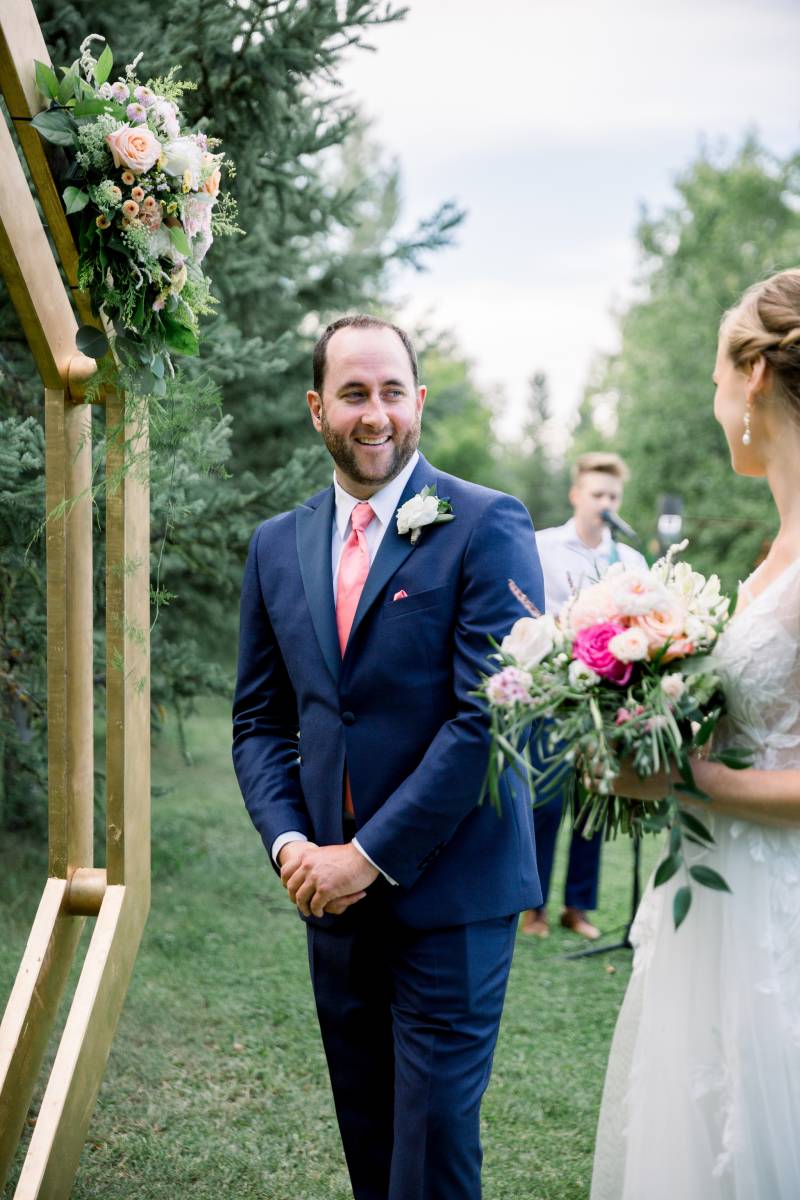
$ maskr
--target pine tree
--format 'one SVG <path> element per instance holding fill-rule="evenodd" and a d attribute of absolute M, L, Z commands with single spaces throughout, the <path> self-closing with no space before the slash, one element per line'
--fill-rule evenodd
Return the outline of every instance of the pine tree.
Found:
<path fill-rule="evenodd" d="M 140 76 L 157 78 L 179 63 L 178 76 L 199 83 L 183 97 L 185 122 L 221 139 L 237 170 L 229 185 L 237 196 L 244 236 L 213 245 L 206 261 L 220 307 L 205 331 L 200 362 L 187 364 L 200 397 L 212 381 L 221 389 L 224 415 L 201 405 L 191 429 L 167 420 L 153 429 L 152 494 L 152 571 L 161 599 L 153 634 L 152 694 L 156 721 L 169 710 L 184 718 L 202 693 L 229 691 L 239 581 L 248 537 L 259 520 L 294 504 L 328 478 L 328 461 L 308 423 L 304 396 L 309 384 L 311 347 L 318 330 L 333 316 L 353 308 L 390 312 L 390 273 L 397 264 L 422 269 L 428 255 L 446 245 L 462 214 L 449 202 L 404 238 L 396 233 L 399 211 L 398 172 L 369 141 L 362 118 L 339 86 L 344 55 L 364 47 L 371 29 L 401 19 L 405 11 L 381 0 L 257 0 L 245 6 L 222 0 L 175 0 L 162 7 L 140 0 L 100 12 L 93 0 L 37 0 L 36 8 L 54 65 L 69 64 L 88 32 L 102 33 L 113 48 L 117 73 L 141 51 Z M 29 720 L 31 754 L 22 750 L 12 689 L 44 699 L 37 675 L 44 653 L 43 563 L 40 556 L 21 567 L 17 547 L 0 551 L 3 618 L 26 570 L 43 598 L 30 607 L 42 615 L 39 630 L 26 633 L 25 652 L 0 679 L 0 713 L 6 764 L 27 753 L 42 780 L 44 749 L 38 718 Z M 7 385 L 0 397 L 0 419 L 9 422 L 7 445 L 17 447 L 31 432 L 28 415 L 41 422 L 40 392 L 18 326 L 0 294 L 0 349 Z M 15 534 L 28 541 L 44 515 L 39 497 L 38 510 L 16 514 Z M 4 624 L 4 646 L 13 648 L 23 636 Z M 96 555 L 97 603 L 102 603 L 102 553 Z M 26 783 L 18 774 L 19 806 L 26 798 Z M 8 475 L 9 494 L 22 485 L 16 475 Z M 102 641 L 98 638 L 97 675 L 102 678 Z"/>
<path fill-rule="evenodd" d="M 765 481 L 733 477 L 725 437 L 713 417 L 713 374 L 720 318 L 750 284 L 783 267 L 794 266 L 800 261 L 799 158 L 774 159 L 752 138 L 726 160 L 703 152 L 677 180 L 678 202 L 657 216 L 643 216 L 638 232 L 641 256 L 640 293 L 621 318 L 621 350 L 603 363 L 589 397 L 589 410 L 602 408 L 604 425 L 612 416 L 617 427 L 609 443 L 624 456 L 632 472 L 625 499 L 626 516 L 642 534 L 653 533 L 661 494 L 678 493 L 684 498 L 685 532 L 691 542 L 686 554 L 699 570 L 720 572 L 728 590 L 750 571 L 777 525 Z"/>

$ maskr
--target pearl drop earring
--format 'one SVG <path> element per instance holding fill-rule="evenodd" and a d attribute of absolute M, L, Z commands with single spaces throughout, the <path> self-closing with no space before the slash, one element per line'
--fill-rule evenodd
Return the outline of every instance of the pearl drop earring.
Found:
<path fill-rule="evenodd" d="M 742 444 L 746 446 L 750 445 L 751 441 L 751 409 L 749 404 L 748 404 L 745 411 L 744 420 L 744 431 L 742 437 Z"/>

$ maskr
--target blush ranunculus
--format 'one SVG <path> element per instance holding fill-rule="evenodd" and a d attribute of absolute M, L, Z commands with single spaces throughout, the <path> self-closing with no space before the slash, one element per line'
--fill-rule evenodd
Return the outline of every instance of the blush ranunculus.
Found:
<path fill-rule="evenodd" d="M 634 669 L 631 662 L 624 663 L 615 657 L 609 648 L 611 640 L 624 631 L 624 626 L 615 622 L 605 622 L 581 630 L 575 638 L 572 649 L 573 657 L 580 660 L 602 678 L 621 686 L 626 685 Z"/>
<path fill-rule="evenodd" d="M 127 124 L 107 135 L 106 140 L 111 151 L 115 167 L 123 166 L 135 174 L 142 174 L 149 170 L 158 160 L 161 154 L 161 143 L 146 125 L 134 129 Z"/>

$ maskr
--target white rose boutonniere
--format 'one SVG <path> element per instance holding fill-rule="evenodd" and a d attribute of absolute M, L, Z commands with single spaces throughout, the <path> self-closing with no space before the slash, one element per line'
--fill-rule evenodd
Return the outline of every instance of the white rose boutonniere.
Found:
<path fill-rule="evenodd" d="M 455 520 L 449 500 L 438 498 L 435 492 L 435 487 L 430 485 L 403 504 L 397 511 L 397 530 L 400 535 L 410 534 L 410 541 L 412 545 L 416 544 L 425 526 Z"/>

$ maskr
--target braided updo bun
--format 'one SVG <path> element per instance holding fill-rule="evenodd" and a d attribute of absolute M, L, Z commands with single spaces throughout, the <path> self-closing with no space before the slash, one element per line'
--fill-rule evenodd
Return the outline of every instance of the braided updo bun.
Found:
<path fill-rule="evenodd" d="M 722 330 L 730 357 L 737 369 L 747 369 L 759 356 L 763 356 L 772 372 L 777 396 L 784 401 L 796 419 L 800 422 L 800 269 L 788 269 L 750 287 L 737 305 L 726 313 L 722 323 Z"/>

